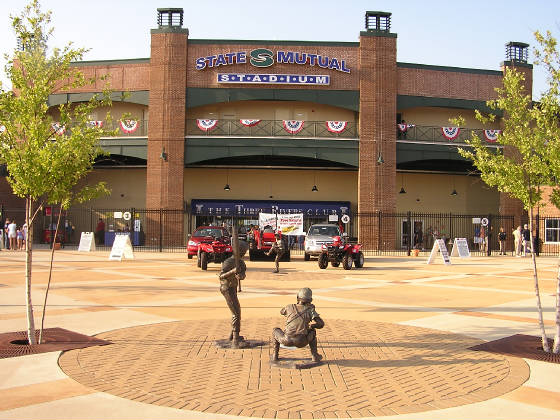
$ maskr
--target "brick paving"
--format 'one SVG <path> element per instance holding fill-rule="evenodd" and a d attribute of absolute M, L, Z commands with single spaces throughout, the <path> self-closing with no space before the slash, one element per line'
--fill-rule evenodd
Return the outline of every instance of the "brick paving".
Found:
<path fill-rule="evenodd" d="M 194 320 L 170 322 L 119 329 L 95 336 L 114 344 L 67 351 L 60 356 L 59 365 L 68 376 L 90 388 L 140 402 L 202 412 L 268 418 L 301 418 L 362 417 L 410 413 L 457 406 L 487 400 L 507 393 L 521 386 L 529 378 L 529 368 L 523 359 L 467 349 L 483 342 L 474 338 L 431 329 L 380 322 L 329 319 L 325 328 L 319 332 L 319 350 L 325 358 L 322 365 L 308 369 L 282 369 L 269 365 L 271 346 L 267 344 L 253 349 L 236 350 L 218 349 L 214 343 L 229 333 L 227 320 Z M 268 343 L 272 327 L 282 325 L 282 318 L 252 318 L 243 321 L 242 332 L 247 338 Z M 307 348 L 295 350 L 281 349 L 281 357 L 310 358 Z"/>

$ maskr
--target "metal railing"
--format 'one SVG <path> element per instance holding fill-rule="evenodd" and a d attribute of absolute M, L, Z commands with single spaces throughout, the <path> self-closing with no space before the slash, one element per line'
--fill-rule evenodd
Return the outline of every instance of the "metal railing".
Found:
<path fill-rule="evenodd" d="M 434 126 L 427 126 L 415 125 L 402 132 L 397 129 L 397 142 L 423 142 L 449 144 L 464 144 L 472 138 L 472 134 L 474 133 L 485 143 L 489 145 L 495 145 L 495 142 L 489 141 L 485 138 L 483 129 L 461 128 L 457 137 L 451 140 L 444 136 L 442 131 L 442 127 Z"/>
<path fill-rule="evenodd" d="M 198 127 L 197 119 L 188 119 L 186 122 L 186 136 L 211 136 L 246 137 L 285 137 L 308 138 L 358 138 L 357 122 L 348 122 L 344 130 L 340 132 L 333 132 L 329 131 L 325 121 L 304 121 L 303 127 L 298 133 L 285 130 L 282 120 L 261 120 L 258 124 L 251 126 L 244 125 L 238 120 L 218 120 L 215 126 L 211 129 L 206 131 Z"/>

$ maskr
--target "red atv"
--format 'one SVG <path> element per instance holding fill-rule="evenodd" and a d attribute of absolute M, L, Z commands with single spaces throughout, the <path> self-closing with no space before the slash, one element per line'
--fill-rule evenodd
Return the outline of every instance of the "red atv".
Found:
<path fill-rule="evenodd" d="M 207 237 L 202 239 L 198 246 L 197 257 L 197 266 L 203 270 L 207 270 L 208 262 L 221 263 L 231 256 L 233 253 L 233 249 L 230 242 L 230 237 L 225 236 L 220 238 Z"/>
<path fill-rule="evenodd" d="M 362 244 L 355 244 L 345 243 L 340 236 L 335 236 L 332 244 L 324 244 L 322 247 L 322 251 L 318 259 L 318 265 L 320 269 L 327 269 L 329 261 L 333 267 L 337 267 L 342 263 L 344 270 L 350 270 L 354 262 L 355 268 L 362 268 L 364 264 L 364 256 L 361 250 Z"/>

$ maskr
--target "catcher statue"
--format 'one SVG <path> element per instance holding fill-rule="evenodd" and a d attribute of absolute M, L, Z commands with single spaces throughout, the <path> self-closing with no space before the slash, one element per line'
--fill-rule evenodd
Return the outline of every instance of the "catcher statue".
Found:
<path fill-rule="evenodd" d="M 297 304 L 290 304 L 281 309 L 280 313 L 287 317 L 285 331 L 279 328 L 274 328 L 272 338 L 273 338 L 274 350 L 272 357 L 273 362 L 279 360 L 279 350 L 281 344 L 288 347 L 296 347 L 301 348 L 309 345 L 311 352 L 313 362 L 319 362 L 322 358 L 317 349 L 316 329 L 320 329 L 324 327 L 324 322 L 315 310 L 315 306 L 311 304 L 312 300 L 312 290 L 309 288 L 303 288 L 298 291 L 297 298 Z"/>

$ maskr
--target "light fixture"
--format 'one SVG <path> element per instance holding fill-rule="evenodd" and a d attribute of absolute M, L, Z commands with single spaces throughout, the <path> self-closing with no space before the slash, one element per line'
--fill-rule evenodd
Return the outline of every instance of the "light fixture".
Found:
<path fill-rule="evenodd" d="M 313 185 L 312 190 L 310 191 L 314 192 L 318 192 L 318 189 L 316 185 Z"/>
<path fill-rule="evenodd" d="M 315 168 L 313 172 L 314 180 L 314 184 L 311 190 L 313 192 L 318 192 L 318 189 L 316 183 L 316 172 Z M 315 153 L 314 156 L 314 160 L 315 160 L 314 164 L 316 165 L 317 153 Z"/>
<path fill-rule="evenodd" d="M 162 151 L 160 155 L 160 157 L 163 161 L 167 161 L 168 157 L 168 156 L 165 150 L 165 147 L 162 147 Z"/>
<path fill-rule="evenodd" d="M 455 188 L 454 188 L 450 195 L 452 196 L 456 196 L 458 194 Z"/>
<path fill-rule="evenodd" d="M 401 174 L 401 188 L 399 192 L 399 194 L 406 194 L 406 192 L 404 188 L 404 176 L 405 175 Z"/>
<path fill-rule="evenodd" d="M 380 165 L 384 163 L 384 160 L 382 155 L 381 152 L 379 152 L 377 160 L 377 164 Z"/>
<path fill-rule="evenodd" d="M 226 185 L 224 186 L 224 190 L 226 191 L 230 191 L 229 180 L 229 169 L 227 169 L 226 172 Z"/>
<path fill-rule="evenodd" d="M 230 187 L 229 184 L 227 184 L 224 186 L 224 190 L 226 191 L 230 191 Z"/>

